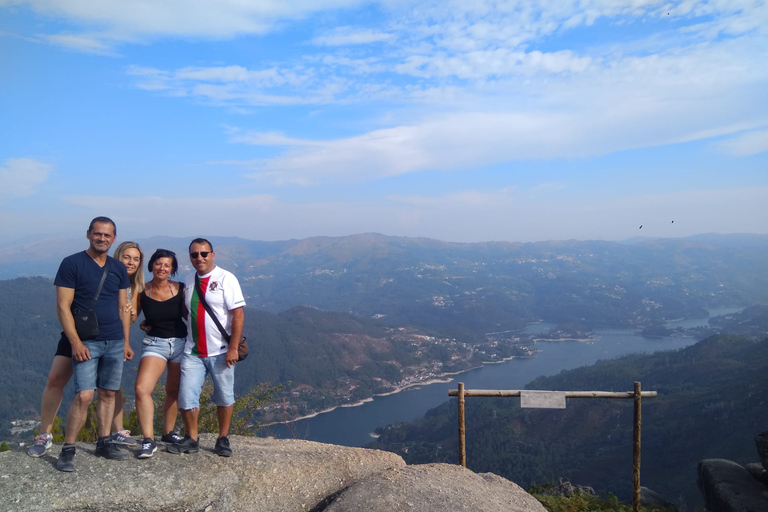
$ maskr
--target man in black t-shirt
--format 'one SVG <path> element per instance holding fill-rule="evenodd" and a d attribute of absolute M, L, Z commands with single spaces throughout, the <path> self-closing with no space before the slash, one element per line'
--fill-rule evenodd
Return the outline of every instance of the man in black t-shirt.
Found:
<path fill-rule="evenodd" d="M 95 454 L 114 460 L 124 460 L 129 456 L 110 441 L 110 426 L 113 416 L 115 392 L 120 388 L 123 362 L 132 359 L 133 352 L 129 344 L 130 312 L 126 310 L 129 281 L 125 266 L 107 254 L 115 240 L 116 230 L 114 222 L 106 217 L 97 217 L 91 223 L 87 232 L 90 247 L 85 251 L 71 255 L 63 260 L 54 281 L 57 294 L 57 313 L 65 336 L 71 345 L 73 370 L 76 395 L 67 413 L 65 442 L 57 462 L 57 470 L 70 472 L 74 470 L 75 441 L 85 422 L 88 406 L 92 402 L 95 389 L 98 395 L 97 415 L 99 424 L 99 436 Z M 93 309 L 98 319 L 98 334 L 94 339 L 82 340 L 76 330 L 73 311 L 86 311 L 90 309 L 106 267 L 107 275 Z"/>

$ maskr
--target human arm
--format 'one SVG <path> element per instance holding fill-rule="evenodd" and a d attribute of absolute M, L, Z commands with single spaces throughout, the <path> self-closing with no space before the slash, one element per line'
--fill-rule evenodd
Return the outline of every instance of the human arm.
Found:
<path fill-rule="evenodd" d="M 72 346 L 72 356 L 75 361 L 82 362 L 90 359 L 90 353 L 87 347 L 83 344 L 78 335 L 75 326 L 74 318 L 72 314 L 71 307 L 74 299 L 75 291 L 74 289 L 61 286 L 56 286 L 57 304 L 57 315 L 65 335 Z"/>
<path fill-rule="evenodd" d="M 139 297 L 140 294 L 138 294 L 135 288 L 132 291 L 131 297 L 127 304 L 126 308 L 130 313 L 130 321 L 132 325 L 137 319 L 141 309 Z"/>
<path fill-rule="evenodd" d="M 231 334 L 229 346 L 226 356 L 226 361 L 227 367 L 234 365 L 238 360 L 238 353 L 239 343 L 242 336 L 244 321 L 244 307 L 240 307 L 229 311 L 232 315 Z"/>
<path fill-rule="evenodd" d="M 134 353 L 129 343 L 130 339 L 131 311 L 128 307 L 129 303 L 127 297 L 127 289 L 120 289 L 118 293 L 118 304 L 124 335 L 124 360 L 132 360 Z"/>

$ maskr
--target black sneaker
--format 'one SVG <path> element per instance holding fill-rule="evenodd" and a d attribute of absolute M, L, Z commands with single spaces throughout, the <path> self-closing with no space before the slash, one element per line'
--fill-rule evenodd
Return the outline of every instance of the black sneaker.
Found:
<path fill-rule="evenodd" d="M 98 456 L 104 457 L 111 460 L 123 461 L 128 458 L 128 453 L 122 450 L 108 439 L 104 441 L 97 442 L 95 453 Z"/>
<path fill-rule="evenodd" d="M 74 457 L 76 452 L 76 447 L 73 445 L 63 447 L 60 454 L 58 459 L 56 465 L 57 470 L 65 472 L 71 472 L 75 471 Z"/>
<path fill-rule="evenodd" d="M 157 445 L 154 439 L 148 438 L 144 438 L 143 443 L 142 441 L 141 449 L 137 457 L 143 459 L 146 458 L 151 458 L 157 450 Z"/>
<path fill-rule="evenodd" d="M 174 432 L 170 432 L 170 433 L 163 435 L 158 443 L 159 444 L 164 445 L 177 444 L 182 442 L 184 438 L 181 437 L 178 433 Z"/>
<path fill-rule="evenodd" d="M 199 444 L 198 440 L 194 440 L 187 434 L 180 443 L 171 444 L 166 446 L 166 450 L 170 453 L 174 454 L 191 453 L 197 453 L 199 450 Z"/>
<path fill-rule="evenodd" d="M 224 436 L 217 439 L 217 441 L 214 449 L 214 453 L 220 456 L 225 457 L 229 457 L 232 455 L 232 451 L 230 447 L 230 443 L 228 437 Z"/>

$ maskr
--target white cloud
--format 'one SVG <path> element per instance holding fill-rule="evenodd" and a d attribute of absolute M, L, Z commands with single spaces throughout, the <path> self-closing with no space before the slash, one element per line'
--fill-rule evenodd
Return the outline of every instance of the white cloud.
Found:
<path fill-rule="evenodd" d="M 719 147 L 727 153 L 737 156 L 747 156 L 761 153 L 768 152 L 768 130 L 759 130 L 739 135 L 732 139 L 721 142 Z"/>
<path fill-rule="evenodd" d="M 314 38 L 312 42 L 317 45 L 324 46 L 342 46 L 368 44 L 380 42 L 388 42 L 394 40 L 394 35 L 379 30 L 365 29 L 361 29 L 353 27 L 338 27 L 325 34 Z"/>
<path fill-rule="evenodd" d="M 39 13 L 53 17 L 59 17 L 88 26 L 101 27 L 105 41 L 127 41 L 167 36 L 212 38 L 216 39 L 229 38 L 245 34 L 262 34 L 271 30 L 277 21 L 285 19 L 297 19 L 319 11 L 348 7 L 361 4 L 363 0 L 295 0 L 288 2 L 277 0 L 244 1 L 240 0 L 220 0 L 213 2 L 206 0 L 133 0 L 129 2 L 121 0 L 4 0 L 1 4 L 16 6 L 27 6 Z"/>
<path fill-rule="evenodd" d="M 16 158 L 14 159 L 6 159 L 0 169 L 0 183 L 4 184 L 0 191 L 0 196 L 11 197 L 23 197 L 31 195 L 35 193 L 35 188 L 47 180 L 52 170 L 52 166 L 34 159 L 28 158 Z"/>
<path fill-rule="evenodd" d="M 424 109 L 410 110 L 399 116 L 395 110 L 390 127 L 374 129 L 359 135 L 333 140 L 298 140 L 288 136 L 251 132 L 232 141 L 263 145 L 273 142 L 288 149 L 272 159 L 256 163 L 257 174 L 285 183 L 317 183 L 326 180 L 364 181 L 433 169 L 468 169 L 517 160 L 546 160 L 598 156 L 620 151 L 705 139 L 764 127 L 768 119 L 768 107 L 764 92 L 768 79 L 768 69 L 764 65 L 765 40 L 747 37 L 714 43 L 698 44 L 645 56 L 617 56 L 588 64 L 577 73 L 551 74 L 563 65 L 548 64 L 550 69 L 522 80 L 514 77 L 495 78 L 461 87 L 437 87 L 411 91 L 410 96 L 398 95 L 402 103 L 423 101 Z M 762 131 L 732 144 L 732 151 L 758 151 L 762 145 Z"/>
<path fill-rule="evenodd" d="M 113 49 L 111 44 L 105 42 L 103 36 L 82 34 L 56 34 L 54 35 L 43 35 L 40 37 L 53 45 L 60 46 L 85 53 L 89 53 L 108 56 L 116 56 L 117 54 Z"/>

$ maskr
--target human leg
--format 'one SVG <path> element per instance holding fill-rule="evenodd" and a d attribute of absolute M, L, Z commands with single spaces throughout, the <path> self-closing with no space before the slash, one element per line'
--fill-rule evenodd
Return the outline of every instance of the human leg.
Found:
<path fill-rule="evenodd" d="M 209 370 L 212 377 L 214 388 L 214 392 L 212 398 L 213 403 L 217 406 L 217 413 L 219 424 L 219 437 L 224 437 L 228 435 L 233 412 L 234 396 L 234 366 L 226 366 L 226 354 L 209 357 Z"/>
<path fill-rule="evenodd" d="M 232 453 L 228 437 L 230 427 L 233 414 L 234 404 L 234 366 L 226 366 L 226 354 L 208 358 L 210 361 L 210 370 L 214 386 L 214 393 L 212 399 L 213 403 L 217 405 L 217 415 L 219 426 L 219 435 L 214 450 L 217 455 L 225 457 L 230 457 Z"/>
<path fill-rule="evenodd" d="M 181 363 L 180 374 L 181 372 L 178 404 L 187 433 L 182 442 L 168 445 L 167 451 L 174 454 L 189 453 L 196 453 L 199 449 L 198 438 L 199 398 L 206 373 L 206 368 L 201 358 L 185 353 Z"/>
<path fill-rule="evenodd" d="M 94 389 L 88 389 L 77 392 L 69 408 L 66 419 L 65 444 L 74 444 L 80 431 L 85 423 L 88 407 L 92 401 L 94 396 Z"/>
<path fill-rule="evenodd" d="M 180 369 L 180 384 L 178 398 L 178 407 L 182 410 L 182 415 L 188 435 L 194 439 L 198 439 L 199 398 L 207 371 L 204 359 L 190 354 L 185 354 L 181 362 Z"/>
<path fill-rule="evenodd" d="M 115 390 L 110 390 L 99 388 L 97 391 L 98 398 L 97 407 L 97 413 L 99 437 L 109 437 L 110 435 L 111 421 L 113 417 L 115 401 Z"/>
<path fill-rule="evenodd" d="M 153 356 L 145 356 L 141 358 L 135 385 L 136 409 L 139 422 L 144 438 L 154 438 L 154 404 L 151 396 L 154 389 L 159 378 L 165 369 L 166 365 L 165 359 Z"/>
<path fill-rule="evenodd" d="M 174 431 L 175 426 L 178 413 L 178 402 L 181 370 L 180 363 L 169 362 L 167 366 L 168 370 L 166 378 L 166 396 L 164 404 L 164 424 L 163 435 L 168 434 Z"/>
<path fill-rule="evenodd" d="M 86 420 L 88 406 L 92 402 L 97 385 L 97 380 L 100 358 L 103 354 L 106 346 L 105 342 L 97 341 L 83 341 L 89 350 L 91 358 L 84 361 L 73 360 L 73 378 L 76 394 L 68 411 L 66 421 L 65 444 L 74 444 L 78 435 Z"/>
<path fill-rule="evenodd" d="M 98 399 L 97 414 L 99 425 L 99 437 L 108 437 L 114 417 L 116 391 L 120 389 L 124 356 L 123 347 L 123 340 L 108 340 L 103 342 L 103 352 L 98 355 L 97 379 Z"/>
<path fill-rule="evenodd" d="M 196 408 L 188 410 L 182 410 L 182 416 L 187 432 L 187 436 L 195 440 L 199 439 L 198 426 L 199 412 L 199 408 Z"/>
<path fill-rule="evenodd" d="M 119 388 L 115 393 L 115 403 L 113 415 L 112 426 L 112 430 L 115 432 L 119 432 L 124 429 L 124 407 L 126 402 L 126 398 Z"/>
<path fill-rule="evenodd" d="M 63 389 L 69 381 L 73 374 L 71 357 L 56 355 L 52 363 L 42 397 L 41 404 L 41 423 L 40 432 L 52 433 L 53 423 L 63 398 Z"/>
<path fill-rule="evenodd" d="M 54 421 L 62 401 L 64 388 L 72 376 L 72 360 L 70 356 L 59 355 L 58 350 L 51 366 L 41 400 L 41 426 L 33 444 L 26 453 L 33 457 L 39 457 L 45 454 L 52 444 L 53 440 L 52 430 Z"/>

